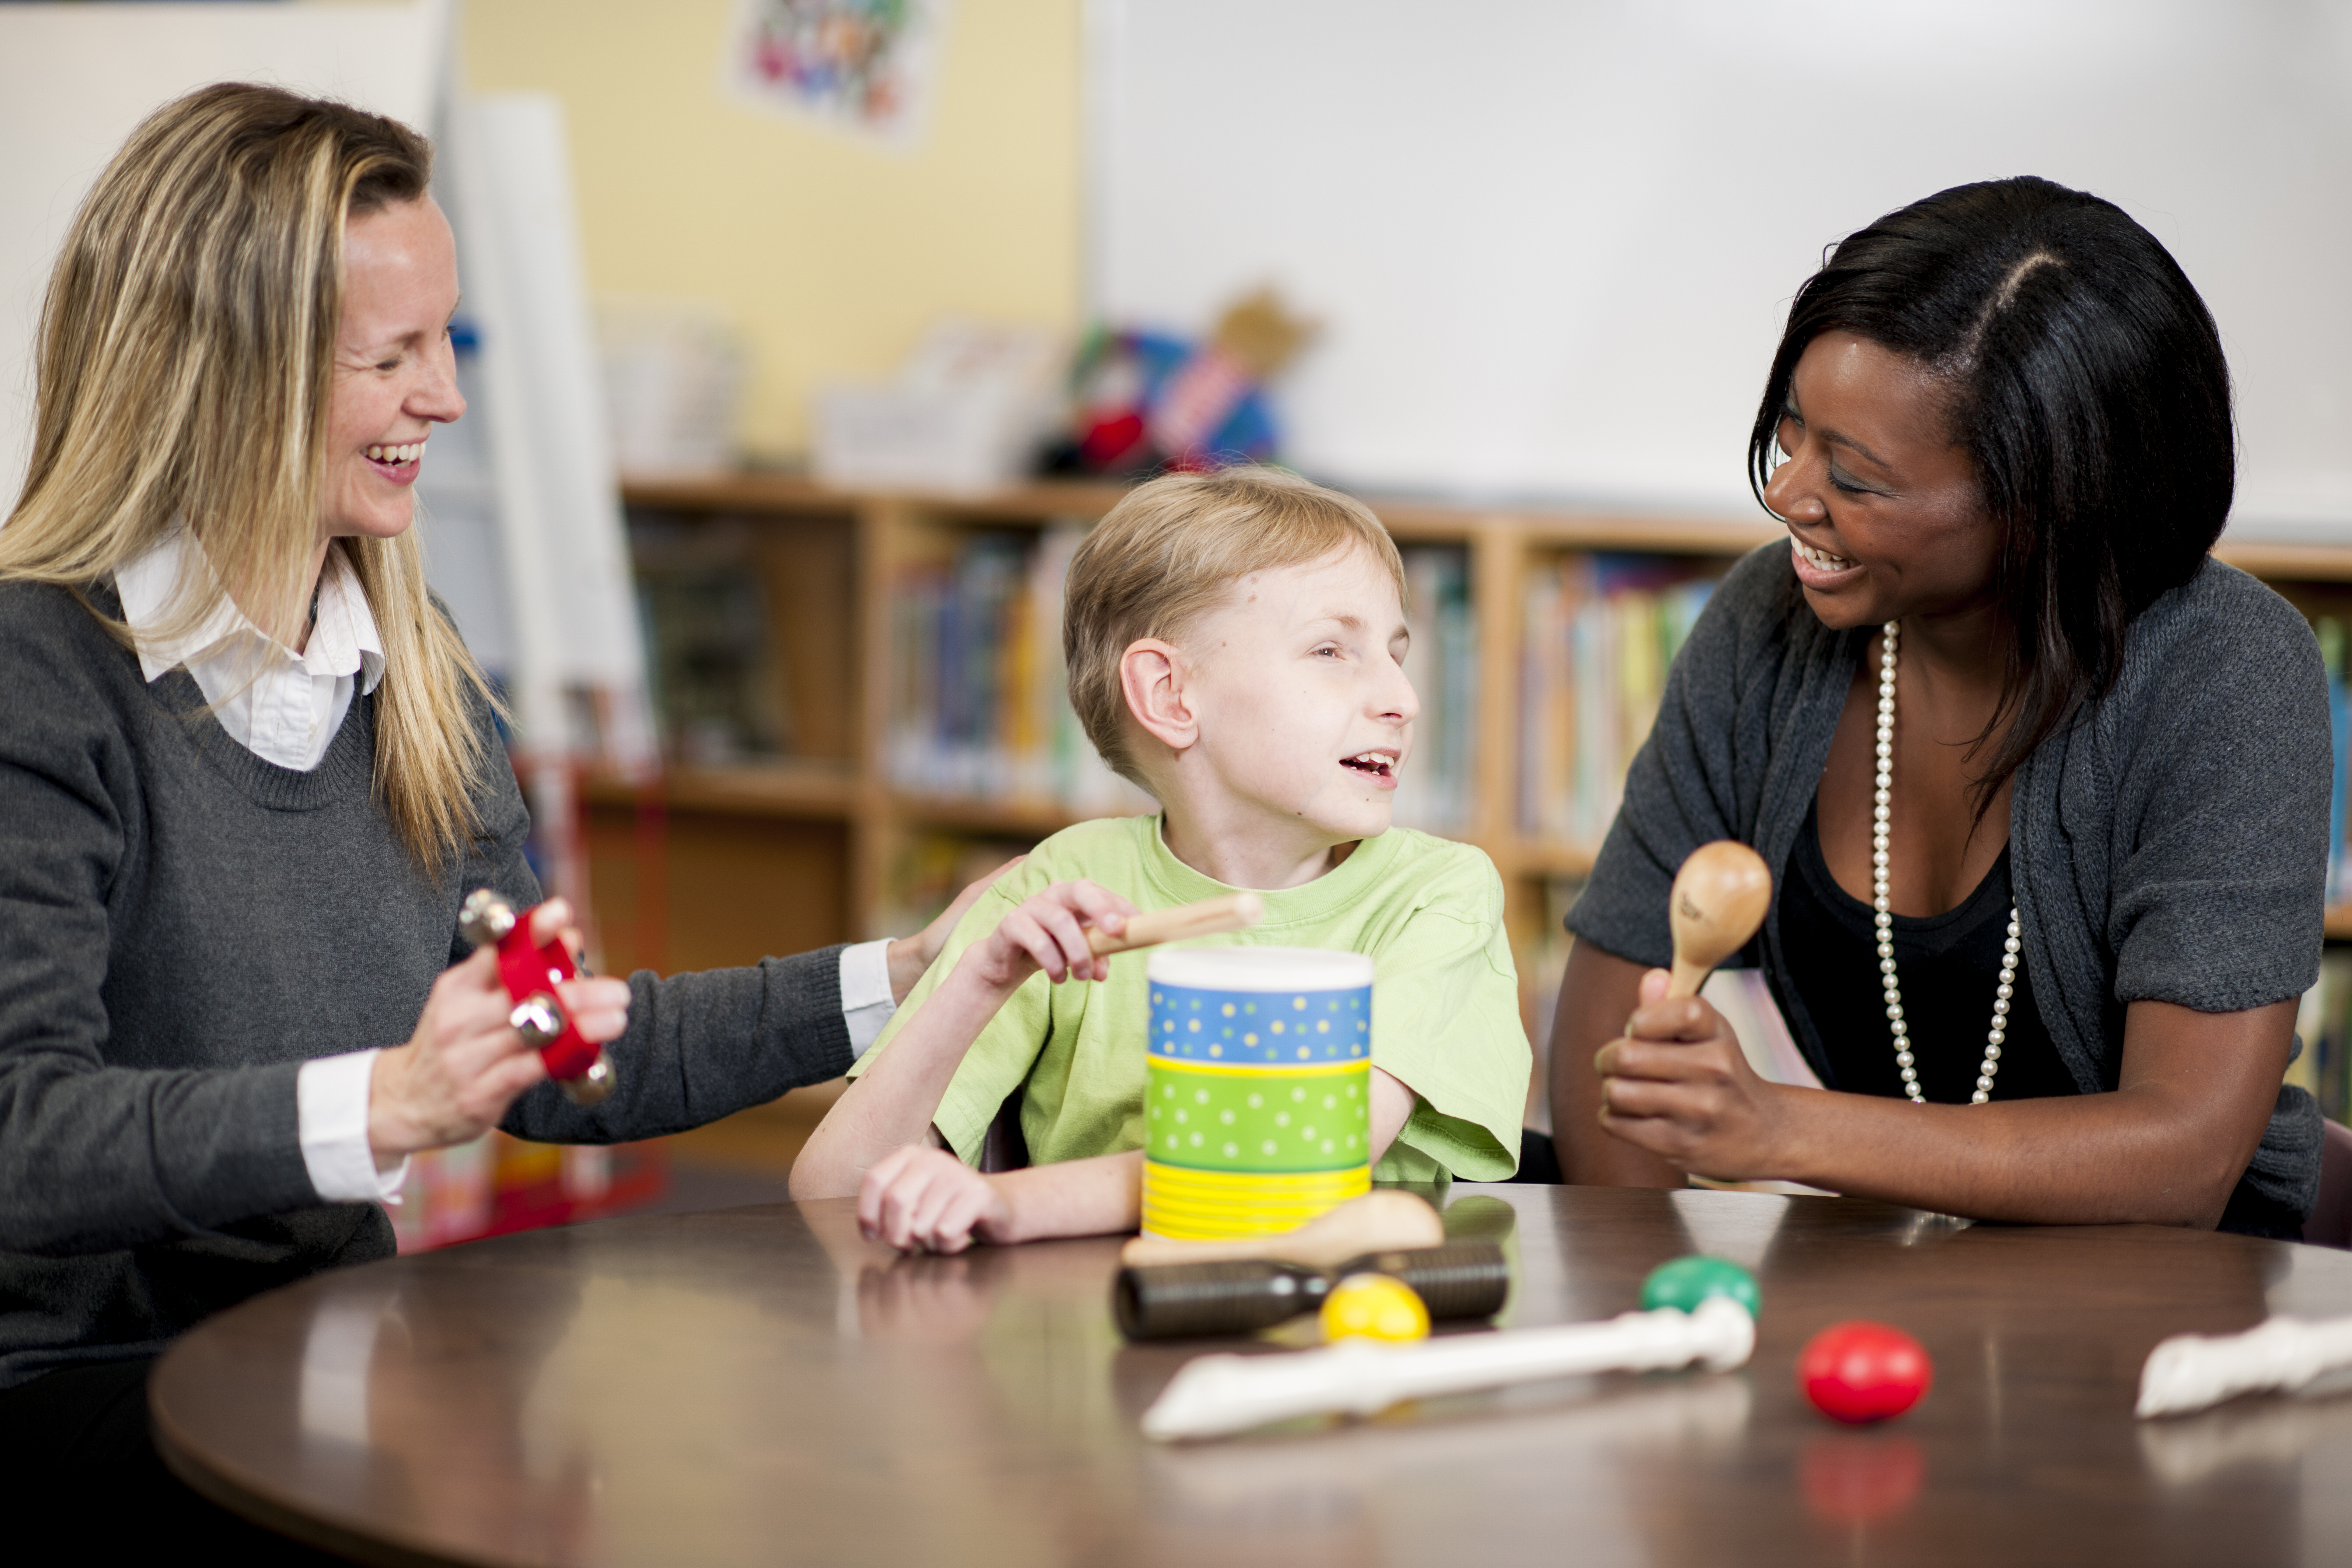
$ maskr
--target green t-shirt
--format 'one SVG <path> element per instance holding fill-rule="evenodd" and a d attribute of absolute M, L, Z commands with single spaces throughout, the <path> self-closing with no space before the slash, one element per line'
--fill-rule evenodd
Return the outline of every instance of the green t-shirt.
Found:
<path fill-rule="evenodd" d="M 1373 957 L 1372 1059 L 1418 1095 L 1411 1120 L 1373 1173 L 1379 1181 L 1498 1180 L 1514 1173 L 1532 1057 L 1519 1015 L 1516 972 L 1503 922 L 1503 890 L 1493 863 L 1476 847 L 1396 827 L 1363 842 L 1336 868 L 1303 887 L 1263 892 L 1267 915 L 1251 931 L 1201 939 L 1196 945 L 1281 945 L 1352 950 Z M 1034 1162 L 1040 1164 L 1140 1148 L 1144 1133 L 1148 951 L 1114 956 L 1107 982 L 1055 985 L 1041 973 L 1025 981 L 979 1037 L 948 1088 L 934 1121 L 961 1158 L 975 1164 L 1001 1104 L 1023 1088 L 1022 1128 Z M 1051 837 L 986 892 L 851 1076 L 876 1059 L 971 942 L 988 934 L 1019 902 L 1053 882 L 1087 879 L 1124 896 L 1145 911 L 1235 891 L 1188 867 L 1166 848 L 1157 816 L 1092 820 Z"/>

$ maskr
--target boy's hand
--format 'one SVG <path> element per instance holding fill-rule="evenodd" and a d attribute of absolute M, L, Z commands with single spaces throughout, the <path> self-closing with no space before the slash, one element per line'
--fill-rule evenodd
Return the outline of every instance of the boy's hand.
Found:
<path fill-rule="evenodd" d="M 1013 1239 L 1012 1206 L 995 1184 L 945 1150 L 909 1144 L 887 1155 L 866 1173 L 858 1192 L 857 1213 L 861 1235 L 905 1252 L 961 1253 L 976 1238 L 999 1244 Z"/>
<path fill-rule="evenodd" d="M 1109 959 L 1094 955 L 1085 931 L 1089 925 L 1114 936 L 1123 933 L 1127 920 L 1137 912 L 1129 901 L 1087 880 L 1055 883 L 1024 900 L 1001 921 L 992 935 L 968 947 L 958 967 L 984 986 L 1008 994 L 1032 973 L 1042 969 L 1053 981 L 1108 979 Z"/>

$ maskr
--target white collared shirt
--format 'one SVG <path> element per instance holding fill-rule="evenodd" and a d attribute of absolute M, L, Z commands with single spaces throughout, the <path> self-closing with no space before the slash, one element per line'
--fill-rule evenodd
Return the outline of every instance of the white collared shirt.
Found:
<path fill-rule="evenodd" d="M 151 683 L 184 666 L 230 736 L 264 761 L 301 773 L 318 767 L 358 695 L 372 694 L 383 678 L 384 655 L 379 631 L 362 589 L 338 549 L 330 549 L 319 581 L 316 620 L 303 652 L 299 654 L 261 632 L 226 595 L 191 633 L 171 640 L 150 636 L 170 608 L 187 551 L 201 549 L 183 528 L 116 573 L 116 585 L 146 680 Z M 409 1163 L 379 1172 L 368 1137 L 369 1096 L 376 1048 L 308 1060 L 297 1074 L 298 1136 L 307 1172 L 322 1201 L 398 1201 Z M 895 1011 L 887 970 L 887 940 L 847 946 L 839 958 L 839 984 L 853 1055 L 863 1054 Z"/>
<path fill-rule="evenodd" d="M 373 693 L 385 667 L 382 642 L 366 597 L 339 550 L 329 550 L 318 585 L 316 620 L 303 653 L 297 653 L 260 631 L 225 594 L 194 629 L 169 641 L 148 635 L 170 607 L 188 552 L 197 550 L 197 569 L 205 571 L 199 546 L 181 529 L 115 574 L 124 615 L 136 640 L 143 678 L 152 683 L 176 667 L 185 667 L 229 734 L 262 760 L 299 772 L 311 771 L 322 759 L 356 695 Z"/>

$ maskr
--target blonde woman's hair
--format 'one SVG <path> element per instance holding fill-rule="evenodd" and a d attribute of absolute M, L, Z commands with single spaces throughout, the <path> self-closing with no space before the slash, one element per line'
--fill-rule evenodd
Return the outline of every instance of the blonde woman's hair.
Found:
<path fill-rule="evenodd" d="M 1139 486 L 1118 502 L 1090 532 L 1073 556 L 1066 581 L 1064 638 L 1070 704 L 1105 763 L 1130 781 L 1144 784 L 1129 745 L 1120 665 L 1126 650 L 1139 638 L 1181 643 L 1201 618 L 1226 602 L 1236 580 L 1249 574 L 1316 561 L 1351 547 L 1364 550 L 1392 576 L 1402 600 L 1406 586 L 1401 556 L 1384 526 L 1363 502 L 1279 469 L 1242 465 L 1215 471 L 1169 475 Z"/>
<path fill-rule="evenodd" d="M 158 110 L 134 132 L 80 205 L 50 279 L 39 326 L 36 428 L 26 481 L 0 536 L 0 578 L 58 584 L 83 594 L 184 524 L 197 539 L 158 637 L 190 631 L 231 591 L 258 626 L 297 623 L 315 548 L 327 474 L 326 427 L 343 285 L 343 236 L 348 219 L 427 196 L 432 154 L 426 140 L 393 120 L 268 87 L 228 84 L 199 89 Z M 414 529 L 394 539 L 351 538 L 337 542 L 366 597 L 385 648 L 384 675 L 373 696 L 375 795 L 419 866 L 437 876 L 480 830 L 475 800 L 493 761 L 467 698 L 495 704 L 486 678 L 428 595 Z M 130 641 L 127 626 L 100 616 L 117 637 Z"/>

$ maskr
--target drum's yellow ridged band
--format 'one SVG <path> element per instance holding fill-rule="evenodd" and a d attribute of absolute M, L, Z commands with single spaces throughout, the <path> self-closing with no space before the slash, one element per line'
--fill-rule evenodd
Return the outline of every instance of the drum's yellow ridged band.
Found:
<path fill-rule="evenodd" d="M 1307 1222 L 1338 1205 L 1370 1190 L 1369 1164 L 1332 1172 L 1252 1173 L 1191 1170 L 1147 1161 L 1143 1178 L 1142 1227 L 1150 1234 L 1178 1239 L 1205 1239 L 1278 1233 Z"/>
<path fill-rule="evenodd" d="M 1370 1061 L 1365 1059 L 1318 1062 L 1283 1063 L 1229 1063 L 1184 1059 L 1156 1056 L 1150 1058 L 1150 1068 L 1161 1072 L 1229 1078 L 1252 1079 L 1278 1076 L 1285 1079 L 1356 1077 L 1368 1079 Z"/>

